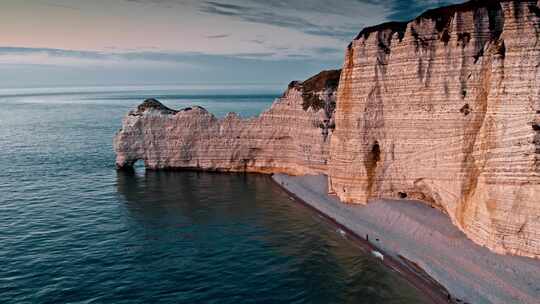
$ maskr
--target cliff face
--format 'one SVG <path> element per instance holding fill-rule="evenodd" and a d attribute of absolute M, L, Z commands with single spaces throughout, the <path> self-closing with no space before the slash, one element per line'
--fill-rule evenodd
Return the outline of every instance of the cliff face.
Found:
<path fill-rule="evenodd" d="M 497 252 L 540 257 L 540 39 L 540 9 L 535 1 L 473 1 L 465 4 L 429 11 L 411 22 L 386 24 L 363 30 L 348 48 L 339 87 L 335 131 L 331 140 L 329 187 L 346 203 L 366 203 L 369 198 L 404 198 L 419 199 L 448 214 L 452 221 L 473 240 Z"/>
<path fill-rule="evenodd" d="M 237 171 L 270 173 L 279 172 L 293 175 L 326 173 L 330 146 L 330 140 L 334 127 L 335 94 L 339 80 L 340 71 L 325 71 L 303 82 L 292 82 L 283 96 L 275 101 L 271 108 L 255 118 L 243 119 L 233 113 L 228 114 L 224 119 L 219 119 L 201 107 L 188 108 L 178 111 L 168 109 L 156 100 L 147 100 L 124 118 L 122 129 L 115 138 L 116 161 L 118 168 L 131 167 L 136 160 L 144 160 L 146 167 L 152 169 L 163 169 L 182 168 L 189 169 L 233 172 Z"/>
<path fill-rule="evenodd" d="M 302 83 L 293 81 L 284 95 L 256 119 L 241 119 L 233 113 L 220 120 L 200 107 L 175 111 L 149 100 L 127 116 L 115 140 L 118 167 L 128 167 L 141 158 L 150 169 L 185 168 L 205 170 L 300 174 L 327 173 L 330 190 L 344 202 L 365 204 L 371 198 L 419 199 L 446 213 L 457 226 L 476 242 L 497 252 L 540 258 L 540 6 L 536 1 L 495 1 L 485 0 L 428 11 L 411 22 L 386 24 L 364 29 L 348 47 L 335 99 L 339 71 L 325 72 Z"/>

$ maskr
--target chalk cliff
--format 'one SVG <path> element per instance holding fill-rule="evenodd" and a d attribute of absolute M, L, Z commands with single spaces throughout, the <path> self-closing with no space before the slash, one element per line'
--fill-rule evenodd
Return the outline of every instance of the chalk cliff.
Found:
<path fill-rule="evenodd" d="M 473 240 L 497 252 L 540 257 L 540 9 L 535 1 L 473 1 L 463 4 L 429 11 L 409 23 L 391 23 L 364 29 L 348 47 L 339 88 L 335 131 L 332 137 L 329 170 L 330 189 L 343 201 L 364 203 L 371 198 L 409 198 L 422 200 L 448 214 L 452 221 Z"/>
<path fill-rule="evenodd" d="M 276 100 L 269 110 L 254 118 L 243 119 L 231 112 L 222 120 L 200 107 L 187 108 L 179 111 L 169 109 L 156 100 L 147 100 L 125 117 L 121 131 L 116 135 L 115 148 L 117 155 L 116 163 L 119 168 L 130 167 L 137 160 L 144 160 L 146 167 L 152 169 L 165 169 L 180 168 L 232 172 L 238 171 L 271 173 L 278 172 L 296 175 L 307 174 L 326 173 L 330 148 L 330 140 L 334 127 L 335 94 L 340 76 L 340 70 L 323 72 L 303 82 L 292 82 L 282 97 Z"/>
<path fill-rule="evenodd" d="M 221 120 L 201 108 L 172 111 L 155 101 L 147 101 L 127 116 L 115 140 L 118 167 L 127 167 L 140 158 L 150 169 L 173 168 L 299 174 L 324 173 L 328 175 L 329 189 L 345 202 L 366 204 L 370 198 L 401 198 L 421 200 L 444 212 L 468 237 L 498 253 L 540 257 L 540 9 L 538 1 L 478 1 L 432 10 L 409 22 L 392 22 L 364 29 L 348 46 L 338 88 L 335 93 L 339 72 L 326 72 L 303 83 L 293 82 L 283 96 L 258 118 L 242 119 L 232 114 Z"/>

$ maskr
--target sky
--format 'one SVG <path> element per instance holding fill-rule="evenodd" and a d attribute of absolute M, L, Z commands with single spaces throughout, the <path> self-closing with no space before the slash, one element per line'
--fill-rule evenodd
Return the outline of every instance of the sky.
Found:
<path fill-rule="evenodd" d="M 210 0 L 0 0 L 0 87 L 123 85 L 170 84 L 286 84 L 293 80 L 302 80 L 322 70 L 341 67 L 346 46 L 363 27 L 394 20 L 409 20 L 427 9 L 462 1 L 455 0 Z"/>

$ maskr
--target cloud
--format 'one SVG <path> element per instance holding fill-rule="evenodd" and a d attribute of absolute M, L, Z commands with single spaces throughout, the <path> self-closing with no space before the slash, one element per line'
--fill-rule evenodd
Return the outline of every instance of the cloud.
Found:
<path fill-rule="evenodd" d="M 193 52 L 156 52 L 138 51 L 121 53 L 117 52 L 100 52 L 38 48 L 0 47 L 0 81 L 0 87 L 29 86 L 84 85 L 162 84 L 197 83 L 234 83 L 238 84 L 257 83 L 269 83 L 278 84 L 283 87 L 292 80 L 302 80 L 324 69 L 338 68 L 341 64 L 342 59 L 322 58 L 315 59 L 310 55 L 294 54 L 278 59 L 275 52 L 255 53 L 243 53 L 216 55 Z"/>
<path fill-rule="evenodd" d="M 205 36 L 206 38 L 211 39 L 219 39 L 226 38 L 232 36 L 229 34 L 218 34 L 216 35 L 209 35 Z"/>
<path fill-rule="evenodd" d="M 55 8 L 65 9 L 70 10 L 79 11 L 82 10 L 78 7 L 73 6 L 54 2 L 49 0 L 49 1 L 42 0 L 40 1 L 36 1 L 38 4 Z"/>
<path fill-rule="evenodd" d="M 386 18 L 393 21 L 406 21 L 411 20 L 415 18 L 425 11 L 429 9 L 454 4 L 461 3 L 465 0 L 422 0 L 406 1 L 398 0 L 396 1 L 391 1 L 391 12 Z"/>
<path fill-rule="evenodd" d="M 322 55 L 327 55 L 332 54 L 330 55 L 340 54 L 340 55 L 344 53 L 344 50 L 341 48 L 324 47 L 320 47 L 318 48 L 314 48 L 313 51 L 315 54 Z"/>
<path fill-rule="evenodd" d="M 225 11 L 227 10 L 236 11 L 240 11 L 245 10 L 246 7 L 241 5 L 236 5 L 221 3 L 213 1 L 206 1 L 206 4 L 210 6 L 211 7 L 213 7 L 217 10 L 221 10 Z"/>
<path fill-rule="evenodd" d="M 365 27 L 388 21 L 397 21 L 410 20 L 426 10 L 434 7 L 462 2 L 464 0 L 335 0 L 331 1 L 325 0 L 234 0 L 124 0 L 130 2 L 165 5 L 169 6 L 173 5 L 211 15 L 220 16 L 233 20 L 277 27 L 300 32 L 315 37 L 335 39 L 344 44 L 351 40 Z M 272 37 L 273 41 L 267 41 L 266 45 L 276 45 L 280 37 Z M 206 38 L 213 39 L 225 38 L 225 36 L 217 35 L 210 35 Z M 255 39 L 247 40 L 256 44 L 262 44 Z M 226 20 L 222 26 L 227 27 Z"/>
<path fill-rule="evenodd" d="M 51 48 L 37 48 L 15 47 L 0 47 L 0 56 L 13 55 L 44 54 L 53 57 L 68 57 L 90 59 L 103 59 L 107 57 L 104 52 L 87 51 L 71 50 L 67 50 Z"/>
<path fill-rule="evenodd" d="M 267 5 L 260 5 L 265 2 L 254 3 L 258 5 L 248 4 L 242 5 L 221 3 L 216 1 L 205 1 L 199 8 L 200 11 L 208 14 L 218 15 L 237 18 L 243 21 L 280 27 L 298 30 L 310 35 L 338 38 L 339 40 L 350 39 L 358 29 L 358 25 L 344 25 L 340 24 L 336 25 L 326 25 L 309 21 L 309 16 L 305 17 L 304 14 L 292 14 L 284 12 L 272 5 L 272 1 Z"/>
<path fill-rule="evenodd" d="M 263 24 L 298 30 L 310 35 L 335 38 L 344 41 L 352 39 L 363 27 L 369 26 L 388 21 L 400 21 L 411 20 L 426 10 L 437 7 L 464 2 L 461 0 L 335 0 L 330 3 L 325 0 L 300 1 L 264 0 L 228 0 L 226 4 L 224 0 L 203 1 L 199 8 L 201 12 L 217 15 L 226 16 L 248 22 Z M 236 1 L 233 5 L 230 1 Z"/>
<path fill-rule="evenodd" d="M 18 47 L 0 47 L 1 81 L 10 81 L 12 74 L 19 74 L 18 80 L 25 82 L 25 77 L 34 77 L 37 83 L 48 80 L 54 70 L 59 81 L 70 81 L 79 77 L 81 82 L 87 81 L 92 72 L 96 81 L 171 81 L 195 79 L 199 81 L 288 81 L 307 77 L 321 69 L 338 68 L 342 63 L 345 46 L 364 27 L 392 20 L 409 20 L 419 15 L 422 11 L 442 5 L 462 2 L 462 0 L 227 0 L 117 0 L 97 1 L 75 0 L 49 0 L 19 1 L 12 0 L 18 10 L 4 9 L 3 19 L 12 25 L 5 27 L 4 45 L 45 46 L 44 48 Z M 15 13 L 30 12 L 40 21 L 40 27 L 31 26 Z M 69 9 L 78 9 L 77 16 L 81 20 L 75 27 L 71 23 L 74 13 Z M 143 34 L 135 35 L 133 29 L 141 30 Z"/>
<path fill-rule="evenodd" d="M 248 41 L 259 45 L 263 45 L 267 42 L 265 40 L 261 39 L 251 39 Z"/>
<path fill-rule="evenodd" d="M 190 67 L 194 67 L 187 56 L 180 56 L 176 54 L 172 54 L 153 52 L 116 52 L 90 51 L 70 50 L 50 48 L 1 47 L 0 48 L 0 64 L 36 65 L 93 67 L 91 66 L 127 66 L 131 65 L 144 66 L 166 66 L 172 63 L 177 66 Z"/>
<path fill-rule="evenodd" d="M 329 53 L 322 47 L 322 51 L 317 49 L 313 52 L 302 50 L 295 52 L 287 49 L 278 51 L 254 52 L 244 52 L 228 54 L 210 54 L 199 52 L 177 52 L 141 51 L 134 50 L 125 52 L 111 51 L 87 51 L 46 48 L 4 47 L 0 47 L 0 64 L 50 65 L 65 66 L 97 66 L 110 65 L 139 66 L 143 65 L 150 66 L 163 66 L 172 65 L 193 68 L 199 68 L 208 65 L 219 65 L 220 63 L 234 61 L 242 62 L 257 61 L 273 61 L 294 60 L 300 58 L 310 58 L 314 59 L 315 54 Z"/>

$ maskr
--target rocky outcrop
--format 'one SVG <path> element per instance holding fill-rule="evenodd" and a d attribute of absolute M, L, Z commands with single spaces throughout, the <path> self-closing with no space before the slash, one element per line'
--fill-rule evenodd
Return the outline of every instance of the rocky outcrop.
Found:
<path fill-rule="evenodd" d="M 329 171 L 329 188 L 346 203 L 365 203 L 372 198 L 407 198 L 421 200 L 447 213 L 451 220 L 473 240 L 497 252 L 540 257 L 540 126 L 540 95 L 540 9 L 535 1 L 473 1 L 464 4 L 429 11 L 409 23 L 392 23 L 364 29 L 347 49 L 338 95 L 335 132 L 332 136 Z"/>
<path fill-rule="evenodd" d="M 149 169 L 186 168 L 206 170 L 301 174 L 324 173 L 328 174 L 329 190 L 345 202 L 365 204 L 372 198 L 396 198 L 421 200 L 447 214 L 455 225 L 474 241 L 496 252 L 540 258 L 540 5 L 535 1 L 476 1 L 429 11 L 412 21 L 387 23 L 362 30 L 347 49 L 339 84 L 337 80 L 339 72 L 325 72 L 303 83 L 293 82 L 283 97 L 276 101 L 271 108 L 257 118 L 241 119 L 233 114 L 219 120 L 201 108 L 174 111 L 152 101 L 129 114 L 116 138 L 117 164 L 121 169 L 142 158 Z M 338 85 L 336 104 L 334 91 Z"/>
<path fill-rule="evenodd" d="M 276 100 L 270 109 L 255 118 L 243 119 L 234 113 L 229 113 L 224 119 L 219 119 L 201 107 L 193 107 L 177 111 L 167 108 L 156 100 L 151 99 L 146 101 L 125 117 L 122 127 L 115 139 L 116 161 L 118 168 L 130 168 L 136 160 L 143 160 L 148 169 L 188 169 L 233 172 L 258 172 L 267 173 L 280 172 L 294 175 L 324 173 L 328 170 L 329 143 L 334 129 L 333 115 L 335 108 L 335 96 L 340 74 L 340 70 L 323 72 L 303 82 L 292 82 L 282 97 Z"/>

